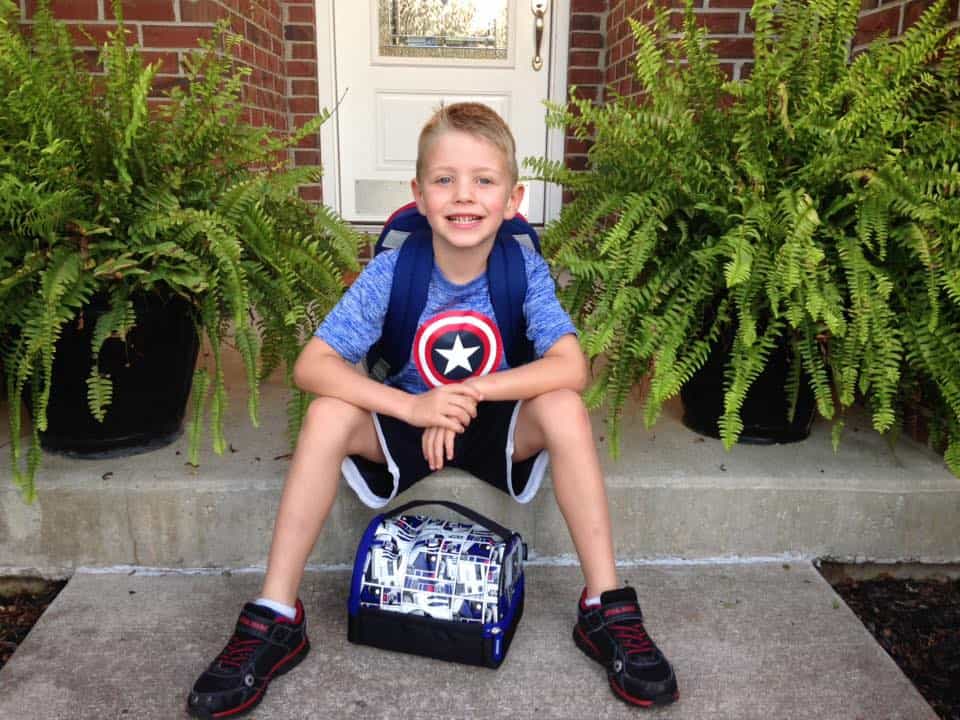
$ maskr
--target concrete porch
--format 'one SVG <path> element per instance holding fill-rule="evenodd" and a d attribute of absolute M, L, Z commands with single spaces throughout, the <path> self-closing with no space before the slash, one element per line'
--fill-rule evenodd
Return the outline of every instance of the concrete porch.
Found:
<path fill-rule="evenodd" d="M 726 453 L 718 441 L 697 435 L 680 424 L 680 404 L 670 404 L 655 428 L 646 431 L 637 412 L 624 419 L 622 456 L 611 461 L 599 415 L 595 429 L 607 480 L 618 557 L 620 561 L 735 558 L 776 558 L 937 562 L 960 562 L 960 483 L 933 452 L 906 438 L 893 447 L 871 429 L 868 417 L 850 417 L 837 454 L 831 448 L 829 426 L 817 423 L 809 440 L 789 445 L 738 446 Z M 152 452 L 124 458 L 80 460 L 45 453 L 37 483 L 38 501 L 28 507 L 11 483 L 7 448 L 0 459 L 0 569 L 65 574 L 79 567 L 246 568 L 264 563 L 290 450 L 285 435 L 285 388 L 270 382 L 262 388 L 260 429 L 251 428 L 241 392 L 233 394 L 225 427 L 230 450 L 221 458 L 205 450 L 198 470 L 186 464 L 186 439 Z M 571 561 L 573 550 L 548 480 L 529 506 L 518 505 L 469 475 L 445 471 L 421 483 L 401 499 L 447 497 L 462 502 L 522 532 L 534 558 Z M 310 562 L 323 568 L 352 562 L 356 542 L 372 514 L 344 484 Z"/>

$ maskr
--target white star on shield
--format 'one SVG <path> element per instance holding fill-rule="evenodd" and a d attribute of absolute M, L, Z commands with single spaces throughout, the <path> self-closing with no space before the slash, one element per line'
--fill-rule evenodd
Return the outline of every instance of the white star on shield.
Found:
<path fill-rule="evenodd" d="M 452 349 L 447 350 L 436 348 L 435 351 L 441 355 L 447 360 L 447 364 L 444 370 L 444 375 L 448 375 L 453 370 L 459 367 L 463 368 L 469 372 L 474 371 L 468 360 L 477 350 L 481 349 L 480 346 L 464 347 L 459 333 L 457 333 Z"/>

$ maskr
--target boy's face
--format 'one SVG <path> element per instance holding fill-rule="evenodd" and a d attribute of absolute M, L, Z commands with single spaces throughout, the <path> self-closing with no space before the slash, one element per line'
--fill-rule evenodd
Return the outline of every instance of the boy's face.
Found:
<path fill-rule="evenodd" d="M 427 217 L 436 241 L 458 249 L 470 249 L 487 244 L 491 246 L 501 223 L 515 215 L 524 192 L 523 186 L 513 184 L 504 154 L 486 139 L 459 131 L 448 131 L 438 135 L 430 145 L 422 166 L 421 177 L 412 181 L 413 192 L 419 212 Z"/>

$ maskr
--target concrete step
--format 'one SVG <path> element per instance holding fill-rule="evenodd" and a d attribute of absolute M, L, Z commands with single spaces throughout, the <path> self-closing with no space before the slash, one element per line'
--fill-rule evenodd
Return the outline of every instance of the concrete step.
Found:
<path fill-rule="evenodd" d="M 937 720 L 934 712 L 809 562 L 791 563 L 787 569 L 779 563 L 623 567 L 620 574 L 637 588 L 649 631 L 673 664 L 679 681 L 680 701 L 649 716 L 673 720 L 852 720 Z M 271 685 L 262 704 L 251 714 L 259 720 L 323 718 L 544 720 L 593 718 L 636 719 L 639 711 L 619 701 L 608 688 L 604 670 L 581 654 L 570 638 L 581 580 L 575 567 L 528 567 L 526 611 L 504 664 L 496 672 L 348 644 L 346 637 L 347 572 L 308 573 L 301 590 L 313 649 L 301 665 Z M 187 694 L 197 675 L 225 644 L 243 601 L 257 594 L 262 578 L 259 574 L 150 576 L 76 573 L 0 674 L 0 717 L 21 720 L 95 720 L 133 718 L 165 720 L 182 717 Z"/>
<path fill-rule="evenodd" d="M 789 445 L 739 446 L 726 453 L 718 441 L 702 437 L 681 426 L 679 404 L 670 404 L 653 430 L 644 430 L 638 412 L 625 418 L 623 452 L 618 462 L 610 459 L 600 417 L 595 418 L 614 526 L 617 555 L 620 560 L 747 557 L 830 558 L 847 561 L 960 562 L 960 481 L 949 473 L 940 457 L 906 438 L 893 447 L 869 428 L 868 417 L 851 416 L 837 454 L 831 448 L 829 425 L 817 423 L 809 440 Z M 261 428 L 251 428 L 242 395 L 234 395 L 226 425 L 231 449 L 222 458 L 205 451 L 199 470 L 186 465 L 186 439 L 152 452 L 125 458 L 82 460 L 45 454 L 37 485 L 39 498 L 32 506 L 25 505 L 10 482 L 0 483 L 0 568 L 64 573 L 76 567 L 129 565 L 171 568 L 255 566 L 264 563 L 289 457 L 285 429 L 285 390 L 275 383 L 263 387 Z M 443 497 L 465 503 L 522 532 L 536 558 L 570 558 L 574 552 L 548 480 L 531 504 L 523 507 L 466 474 L 445 471 L 417 486 L 401 499 Z M 325 566 L 352 563 L 357 540 L 372 515 L 344 485 L 310 561 Z M 0 478 L 10 478 L 9 454 L 0 457 Z"/>

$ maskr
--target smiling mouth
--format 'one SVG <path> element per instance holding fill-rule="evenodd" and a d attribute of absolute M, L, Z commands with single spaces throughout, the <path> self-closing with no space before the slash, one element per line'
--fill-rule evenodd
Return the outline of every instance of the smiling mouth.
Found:
<path fill-rule="evenodd" d="M 453 216 L 448 216 L 448 221 L 455 225 L 469 225 L 480 222 L 482 218 L 480 216 L 472 215 L 455 215 Z"/>

